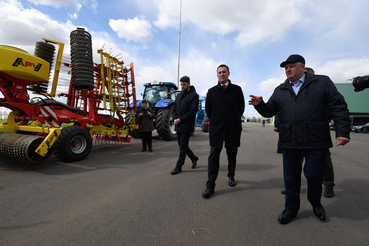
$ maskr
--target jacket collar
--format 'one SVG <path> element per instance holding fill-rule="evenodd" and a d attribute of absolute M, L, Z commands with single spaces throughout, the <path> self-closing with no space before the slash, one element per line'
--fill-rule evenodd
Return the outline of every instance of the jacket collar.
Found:
<path fill-rule="evenodd" d="M 228 79 L 228 83 L 227 88 L 232 85 L 231 81 L 232 80 Z M 221 89 L 222 87 L 222 86 L 220 82 L 218 80 L 218 84 Z"/>
<path fill-rule="evenodd" d="M 316 79 L 314 75 L 314 74 L 309 73 L 305 72 L 305 80 L 300 89 L 303 88 L 307 86 L 311 83 L 315 81 Z M 292 91 L 292 87 L 288 78 L 287 78 L 283 84 L 282 85 L 283 88 L 286 89 L 291 89 Z"/>

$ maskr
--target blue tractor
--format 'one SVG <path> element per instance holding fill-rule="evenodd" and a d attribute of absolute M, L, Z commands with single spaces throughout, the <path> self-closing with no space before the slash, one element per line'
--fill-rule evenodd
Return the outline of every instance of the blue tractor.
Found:
<path fill-rule="evenodd" d="M 208 132 L 209 130 L 209 120 L 206 114 L 205 107 L 205 103 L 206 99 L 205 97 L 201 97 L 199 101 L 199 106 L 198 111 L 196 115 L 195 124 L 196 127 L 201 127 L 203 132 Z"/>
<path fill-rule="evenodd" d="M 172 117 L 172 113 L 176 97 L 176 93 L 178 88 L 174 83 L 170 82 L 155 82 L 144 84 L 145 89 L 143 94 L 143 98 L 142 100 L 137 100 L 137 108 L 141 107 L 141 103 L 143 99 L 145 99 L 149 102 L 150 107 L 154 109 L 156 115 L 156 119 L 154 121 L 154 127 L 157 131 L 160 139 L 167 140 L 172 140 L 177 138 L 174 123 Z M 131 112 L 126 115 L 126 122 L 136 119 L 134 116 L 135 112 Z M 138 130 L 134 130 L 130 134 L 134 137 L 140 137 Z"/>

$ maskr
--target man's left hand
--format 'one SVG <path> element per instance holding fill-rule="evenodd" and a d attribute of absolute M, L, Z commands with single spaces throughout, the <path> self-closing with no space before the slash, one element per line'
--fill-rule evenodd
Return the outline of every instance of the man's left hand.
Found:
<path fill-rule="evenodd" d="M 337 145 L 337 146 L 342 145 L 343 146 L 349 142 L 350 140 L 350 139 L 343 137 L 339 137 L 336 139 Z"/>
<path fill-rule="evenodd" d="M 175 119 L 174 122 L 175 125 L 179 125 L 181 123 L 180 119 Z"/>

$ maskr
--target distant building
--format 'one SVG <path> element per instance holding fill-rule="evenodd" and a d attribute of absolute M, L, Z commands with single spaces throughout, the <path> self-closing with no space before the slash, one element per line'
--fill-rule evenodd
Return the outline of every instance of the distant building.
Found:
<path fill-rule="evenodd" d="M 354 89 L 353 85 L 350 83 L 342 84 L 338 84 L 338 83 L 334 85 L 336 86 L 338 91 L 342 94 L 345 99 L 346 103 L 347 103 L 350 114 L 350 118 L 352 119 L 352 125 L 361 125 L 369 122 L 369 88 L 365 90 L 359 92 L 355 92 Z"/>

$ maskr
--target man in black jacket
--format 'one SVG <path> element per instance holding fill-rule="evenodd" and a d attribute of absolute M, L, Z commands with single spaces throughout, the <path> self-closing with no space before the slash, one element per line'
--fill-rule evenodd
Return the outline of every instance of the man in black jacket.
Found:
<path fill-rule="evenodd" d="M 221 151 L 225 142 L 226 153 L 228 158 L 228 170 L 229 186 L 234 187 L 236 183 L 234 178 L 235 174 L 237 151 L 240 145 L 240 141 L 242 129 L 241 118 L 244 112 L 245 104 L 243 93 L 241 87 L 232 83 L 228 78 L 230 74 L 229 67 L 223 64 L 217 67 L 218 84 L 208 90 L 206 100 L 205 109 L 210 121 L 209 127 L 210 153 L 208 160 L 208 180 L 206 183 L 206 189 L 202 195 L 204 198 L 208 198 L 214 193 L 215 183 L 219 170 L 219 160 Z"/>
<path fill-rule="evenodd" d="M 174 169 L 171 173 L 173 175 L 180 173 L 184 164 L 186 155 L 191 159 L 192 163 L 192 168 L 196 167 L 198 159 L 189 147 L 189 141 L 191 134 L 194 130 L 195 124 L 195 117 L 198 109 L 199 103 L 199 97 L 194 87 L 190 83 L 190 78 L 187 76 L 183 76 L 180 80 L 181 88 L 182 92 L 177 95 L 174 108 L 172 116 L 174 120 L 175 128 L 177 135 L 177 139 L 180 151 L 178 160 Z"/>
<path fill-rule="evenodd" d="M 321 204 L 321 200 L 323 176 L 325 175 L 327 152 L 332 145 L 329 125 L 327 119 L 327 110 L 329 111 L 336 127 L 336 146 L 343 145 L 349 143 L 350 126 L 349 113 L 346 102 L 343 97 L 337 90 L 332 81 L 326 76 L 313 74 L 304 72 L 305 66 L 305 60 L 302 56 L 294 54 L 288 57 L 286 61 L 282 62 L 280 66 L 285 68 L 287 78 L 285 82 L 277 87 L 267 103 L 264 103 L 263 98 L 259 96 L 250 95 L 249 104 L 254 106 L 257 111 L 265 117 L 271 117 L 278 114 L 279 118 L 279 133 L 280 145 L 283 150 L 283 165 L 284 179 L 286 191 L 285 200 L 285 208 L 278 218 L 279 224 L 288 224 L 290 220 L 296 216 L 300 207 L 300 194 L 302 163 L 302 157 L 305 158 L 304 174 L 307 179 L 308 191 L 308 199 L 312 206 L 314 214 L 322 221 L 326 220 L 326 215 L 324 209 Z"/>

